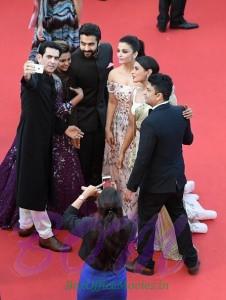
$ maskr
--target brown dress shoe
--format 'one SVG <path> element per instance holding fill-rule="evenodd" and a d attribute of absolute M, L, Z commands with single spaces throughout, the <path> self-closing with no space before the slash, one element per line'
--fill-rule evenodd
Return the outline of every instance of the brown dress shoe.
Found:
<path fill-rule="evenodd" d="M 54 235 L 53 237 L 47 238 L 49 239 L 44 239 L 40 237 L 39 239 L 39 243 L 40 247 L 44 248 L 57 252 L 70 252 L 72 249 L 72 247 L 66 244 L 64 244 L 58 240 Z"/>
<path fill-rule="evenodd" d="M 200 261 L 197 261 L 196 265 L 192 267 L 187 267 L 188 273 L 191 275 L 196 275 L 199 271 L 200 265 Z"/>
<path fill-rule="evenodd" d="M 134 261 L 126 263 L 126 270 L 130 272 L 137 273 L 144 275 L 149 275 L 149 276 L 154 274 L 154 269 L 149 268 L 142 265 L 137 262 L 137 259 L 134 260 Z"/>
<path fill-rule="evenodd" d="M 21 227 L 18 231 L 18 235 L 21 237 L 27 237 L 31 235 L 33 235 L 31 234 L 35 231 L 35 227 L 34 224 L 31 228 L 25 229 L 21 229 Z"/>

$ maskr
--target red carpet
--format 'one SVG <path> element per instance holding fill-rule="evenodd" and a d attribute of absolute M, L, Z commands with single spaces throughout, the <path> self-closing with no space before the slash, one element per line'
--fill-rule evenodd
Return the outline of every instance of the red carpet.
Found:
<path fill-rule="evenodd" d="M 226 114 L 225 106 L 226 80 L 225 72 L 226 68 L 225 17 L 226 4 L 224 0 L 213 1 L 209 0 L 193 0 L 187 1 L 186 19 L 200 23 L 200 29 L 189 31 L 168 31 L 162 34 L 156 30 L 157 0 L 142 0 L 138 1 L 122 0 L 110 0 L 106 1 L 86 0 L 84 6 L 83 21 L 90 21 L 98 23 L 101 27 L 103 32 L 103 40 L 110 41 L 116 50 L 117 40 L 123 35 L 129 33 L 137 35 L 146 42 L 146 52 L 157 58 L 161 66 L 161 71 L 172 75 L 175 83 L 179 103 L 186 104 L 192 107 L 194 114 L 192 122 L 195 139 L 194 145 L 185 149 L 185 153 L 187 168 L 187 177 L 195 180 L 197 185 L 197 192 L 204 207 L 218 210 L 218 220 L 209 223 L 209 232 L 205 235 L 195 235 L 194 240 L 199 251 L 202 264 L 200 274 L 194 277 L 188 275 L 182 264 L 164 262 L 161 258 L 156 259 L 156 274 L 151 277 L 129 274 L 129 286 L 128 299 L 177 300 L 177 299 L 210 300 L 214 299 L 221 300 L 225 299 L 224 284 L 226 273 L 226 259 L 224 254 L 226 246 L 226 219 L 225 215 L 226 207 L 225 197 L 226 193 L 225 174 L 226 156 L 225 158 L 226 143 L 224 137 Z M 19 239 L 15 231 L 9 232 L 0 231 L 0 300 L 22 300 L 75 299 L 75 290 L 72 286 L 78 282 L 80 267 L 82 263 L 77 256 L 79 241 L 65 232 L 59 232 L 59 236 L 63 239 L 70 239 L 74 244 L 74 252 L 68 255 L 57 254 L 41 249 L 37 246 L 37 236 L 25 239 Z M 22 73 L 22 65 L 26 58 L 31 44 L 32 32 L 28 31 L 27 27 L 32 8 L 31 0 L 2 1 L 0 22 L 1 30 L 1 59 L 0 144 L 0 159 L 3 158 L 14 136 L 19 116 L 19 80 Z"/>

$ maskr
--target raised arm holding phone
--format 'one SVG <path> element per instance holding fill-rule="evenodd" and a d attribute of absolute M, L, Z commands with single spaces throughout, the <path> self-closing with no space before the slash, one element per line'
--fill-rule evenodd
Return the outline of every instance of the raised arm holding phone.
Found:
<path fill-rule="evenodd" d="M 57 95 L 54 82 L 53 73 L 57 67 L 61 50 L 54 42 L 45 42 L 40 45 L 37 57 L 38 63 L 43 66 L 43 74 L 35 73 L 35 65 L 30 61 L 26 62 L 24 66 L 24 75 L 21 81 L 21 116 L 17 134 L 17 192 L 16 196 L 19 209 L 19 221 L 20 225 L 19 234 L 22 237 L 29 236 L 35 228 L 39 235 L 39 245 L 44 248 L 59 252 L 66 252 L 71 251 L 71 247 L 62 243 L 56 239 L 52 231 L 50 221 L 46 209 L 47 204 L 49 201 L 51 174 L 51 152 L 53 133 L 63 134 L 64 133 L 71 138 L 76 138 L 84 136 L 81 130 L 74 126 L 69 126 L 64 122 L 56 117 L 54 108 Z"/>

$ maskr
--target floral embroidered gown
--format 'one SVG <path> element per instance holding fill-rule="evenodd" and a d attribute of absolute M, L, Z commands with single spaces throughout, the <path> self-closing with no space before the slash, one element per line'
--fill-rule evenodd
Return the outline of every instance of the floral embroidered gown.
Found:
<path fill-rule="evenodd" d="M 126 188 L 126 184 L 129 178 L 131 171 L 129 165 L 130 152 L 134 146 L 131 144 L 125 155 L 123 167 L 119 170 L 116 165 L 118 159 L 121 146 L 122 146 L 127 129 L 128 125 L 128 117 L 130 112 L 132 101 L 132 96 L 134 87 L 127 85 L 114 82 L 108 82 L 108 89 L 109 93 L 113 93 L 116 98 L 118 102 L 114 115 L 112 125 L 112 130 L 114 138 L 115 145 L 112 149 L 106 142 L 105 147 L 104 161 L 103 168 L 103 175 L 110 175 L 112 179 L 116 183 L 117 187 L 121 194 L 123 203 L 123 213 L 133 220 L 137 218 L 137 194 L 134 198 L 130 203 L 124 201 L 124 193 Z"/>

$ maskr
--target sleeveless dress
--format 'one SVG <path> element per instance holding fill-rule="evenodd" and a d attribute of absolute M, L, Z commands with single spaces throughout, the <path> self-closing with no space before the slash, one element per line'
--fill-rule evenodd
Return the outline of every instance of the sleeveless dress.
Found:
<path fill-rule="evenodd" d="M 117 190 L 121 193 L 123 204 L 123 210 L 124 214 L 128 216 L 129 219 L 134 220 L 137 218 L 137 193 L 133 200 L 129 203 L 124 200 L 124 193 L 126 189 L 126 185 L 130 175 L 131 171 L 129 164 L 130 152 L 134 146 L 131 144 L 125 155 L 123 167 L 120 169 L 117 168 L 116 163 L 118 159 L 120 151 L 121 146 L 122 146 L 127 129 L 128 125 L 128 118 L 130 111 L 132 103 L 132 96 L 134 89 L 134 87 L 127 85 L 114 82 L 108 82 L 108 89 L 109 93 L 113 93 L 118 102 L 113 119 L 112 126 L 112 130 L 115 144 L 112 149 L 106 142 L 105 147 L 104 161 L 103 168 L 103 175 L 110 175 L 115 182 L 117 186 Z"/>
<path fill-rule="evenodd" d="M 38 4 L 38 9 L 39 9 L 37 17 L 34 35 L 32 43 L 32 49 L 30 57 L 34 59 L 37 52 L 37 48 L 40 42 L 37 38 L 37 32 L 38 22 L 42 23 L 44 31 L 44 37 L 46 41 L 63 40 L 68 43 L 72 52 L 79 46 L 79 27 L 78 20 L 73 1 L 71 0 L 39 0 Z"/>

